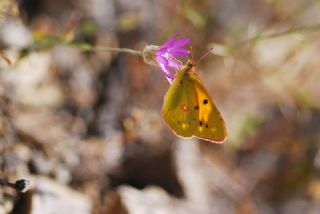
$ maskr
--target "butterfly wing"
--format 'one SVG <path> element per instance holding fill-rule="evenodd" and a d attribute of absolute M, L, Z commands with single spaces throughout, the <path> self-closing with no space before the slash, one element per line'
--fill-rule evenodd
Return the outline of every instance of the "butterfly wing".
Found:
<path fill-rule="evenodd" d="M 194 98 L 197 96 L 192 84 L 190 80 L 189 80 L 184 77 L 187 70 L 187 66 L 177 73 L 175 78 L 173 82 L 167 92 L 164 98 L 164 103 L 162 109 L 162 115 L 164 119 L 171 129 L 178 135 L 184 137 L 192 137 L 194 133 L 194 129 L 197 127 L 195 122 L 195 118 L 196 110 L 192 107 L 197 105 L 197 100 Z"/>
<path fill-rule="evenodd" d="M 227 134 L 225 124 L 223 119 L 214 102 L 203 85 L 199 78 L 196 74 L 191 73 L 185 77 L 188 79 L 192 79 L 192 83 L 196 91 L 199 110 L 197 113 L 197 118 L 198 122 L 197 127 L 194 131 L 194 136 L 202 139 L 217 143 L 223 143 L 226 139 Z"/>
<path fill-rule="evenodd" d="M 198 138 L 217 143 L 221 143 L 225 141 L 226 137 L 226 130 L 224 122 L 215 104 L 204 87 L 201 81 L 195 72 L 194 66 L 186 66 L 178 72 L 172 84 L 165 95 L 164 102 L 162 109 L 162 114 L 164 119 L 173 131 L 178 135 L 184 137 L 190 137 L 194 136 Z"/>

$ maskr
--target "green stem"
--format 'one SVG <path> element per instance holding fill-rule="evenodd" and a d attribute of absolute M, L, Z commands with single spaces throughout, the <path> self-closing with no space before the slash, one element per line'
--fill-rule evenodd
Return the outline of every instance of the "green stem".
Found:
<path fill-rule="evenodd" d="M 239 43 L 235 45 L 230 49 L 234 50 L 237 49 L 249 43 L 251 43 L 260 40 L 265 40 L 279 37 L 284 36 L 295 33 L 302 32 L 308 32 L 316 31 L 320 30 L 320 24 L 316 24 L 318 25 L 308 26 L 295 27 L 284 31 L 268 34 L 263 35 L 259 34 L 254 36 Z"/>
<path fill-rule="evenodd" d="M 138 56 L 142 56 L 142 51 L 139 51 L 126 48 L 116 48 L 106 47 L 102 47 L 96 46 L 98 47 L 93 47 L 90 49 L 88 50 L 93 51 L 99 51 L 116 52 L 127 53 Z"/>
<path fill-rule="evenodd" d="M 92 46 L 91 45 L 84 43 L 74 43 L 64 42 L 66 43 L 62 43 L 62 45 L 66 45 L 68 47 L 80 49 L 84 51 L 97 51 L 114 52 L 123 53 L 127 53 L 138 56 L 142 56 L 143 52 L 141 51 L 131 49 L 127 48 L 116 48 L 110 47 Z"/>

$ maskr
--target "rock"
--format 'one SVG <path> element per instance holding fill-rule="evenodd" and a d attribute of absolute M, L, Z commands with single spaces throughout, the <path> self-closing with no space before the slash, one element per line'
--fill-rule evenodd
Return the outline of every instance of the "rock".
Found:
<path fill-rule="evenodd" d="M 11 213 L 11 212 L 13 208 L 13 204 L 11 200 L 6 200 L 2 199 L 0 205 L 0 214 L 6 214 Z"/>
<path fill-rule="evenodd" d="M 64 97 L 63 91 L 58 82 L 53 69 L 50 68 L 51 62 L 51 56 L 50 52 L 46 52 L 36 53 L 33 52 L 24 58 L 20 59 L 12 59 L 16 66 L 11 66 L 4 70 L 2 78 L 3 78 L 2 83 L 7 91 L 10 91 L 10 99 L 14 100 L 18 103 L 26 106 L 39 107 L 56 107 L 61 105 L 63 101 Z"/>
<path fill-rule="evenodd" d="M 172 197 L 161 188 L 153 186 L 146 188 L 142 191 L 128 186 L 121 186 L 118 191 L 120 195 L 122 203 L 130 214 L 148 214 L 152 213 L 163 214 L 172 213 L 173 210 L 175 214 L 184 213 L 193 213 L 191 208 L 186 201 L 180 200 Z"/>
<path fill-rule="evenodd" d="M 83 214 L 87 214 L 91 213 L 92 207 L 92 203 L 89 198 L 85 195 L 69 188 L 54 181 L 44 177 L 35 177 L 31 179 L 34 186 L 31 191 L 24 195 L 22 194 L 16 204 L 13 213 L 17 213 L 42 214 L 67 214 L 72 213 Z"/>

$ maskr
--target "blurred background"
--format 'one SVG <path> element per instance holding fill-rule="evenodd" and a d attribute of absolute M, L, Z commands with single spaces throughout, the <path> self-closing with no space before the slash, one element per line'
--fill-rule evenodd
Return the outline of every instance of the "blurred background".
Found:
<path fill-rule="evenodd" d="M 117 214 L 172 213 L 227 214 L 320 213 L 320 69 L 320 2 L 316 0 L 137 0 L 0 0 L 0 177 L 13 181 L 22 178 L 30 180 L 31 188 L 26 194 L 19 194 L 6 187 L 0 187 L 0 213 L 37 213 Z M 228 142 L 218 145 L 195 139 L 183 139 L 174 135 L 164 122 L 160 113 L 164 95 L 169 85 L 159 68 L 147 65 L 137 56 L 96 51 L 84 51 L 85 47 L 95 46 L 128 48 L 141 50 L 148 44 L 159 45 L 177 33 L 184 37 L 192 38 L 193 55 L 196 60 L 213 46 L 213 53 L 197 64 L 197 71 L 224 117 L 228 130 Z"/>

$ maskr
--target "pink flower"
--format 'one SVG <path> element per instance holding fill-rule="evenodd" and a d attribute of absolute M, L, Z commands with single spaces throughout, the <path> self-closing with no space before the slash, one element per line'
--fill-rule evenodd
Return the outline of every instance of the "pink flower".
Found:
<path fill-rule="evenodd" d="M 175 35 L 167 41 L 161 46 L 149 45 L 144 49 L 142 55 L 144 60 L 147 64 L 156 65 L 160 67 L 162 71 L 165 75 L 171 85 L 174 78 L 175 73 L 182 68 L 182 62 L 178 58 L 189 54 L 190 51 L 181 47 L 191 43 L 191 38 L 185 38 L 178 40 L 179 35 Z"/>
<path fill-rule="evenodd" d="M 159 47 L 156 50 L 156 55 L 155 53 L 156 59 L 155 57 L 156 61 L 165 75 L 169 82 L 171 84 L 174 78 L 174 76 L 175 72 L 182 68 L 182 62 L 177 59 L 177 57 L 181 57 L 189 54 L 191 52 L 188 50 L 181 47 L 184 46 L 190 43 L 192 39 L 188 38 L 185 38 L 178 40 L 179 35 L 175 35 Z"/>

